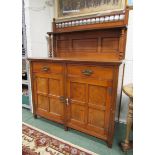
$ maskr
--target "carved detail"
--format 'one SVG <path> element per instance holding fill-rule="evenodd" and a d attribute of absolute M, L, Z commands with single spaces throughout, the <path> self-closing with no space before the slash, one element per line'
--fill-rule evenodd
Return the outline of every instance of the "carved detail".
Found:
<path fill-rule="evenodd" d="M 46 33 L 49 35 L 48 39 L 49 51 L 49 57 L 52 57 L 52 38 L 51 37 L 52 33 Z"/>
<path fill-rule="evenodd" d="M 60 22 L 56 22 L 54 26 L 54 28 L 58 29 L 62 29 L 68 27 L 78 26 L 83 25 L 98 24 L 100 24 L 106 22 L 110 22 L 123 21 L 125 18 L 125 12 L 116 12 L 118 13 L 109 14 L 102 16 L 97 17 L 95 18 L 93 17 L 81 19 L 66 21 Z"/>
<path fill-rule="evenodd" d="M 124 56 L 125 52 L 125 48 L 124 43 L 126 40 L 126 28 L 122 28 L 120 35 L 119 48 L 119 59 L 123 59 L 125 55 Z"/>

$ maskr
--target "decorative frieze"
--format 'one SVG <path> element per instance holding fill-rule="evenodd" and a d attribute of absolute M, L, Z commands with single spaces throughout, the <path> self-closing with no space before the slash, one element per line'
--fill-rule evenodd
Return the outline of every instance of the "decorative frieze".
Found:
<path fill-rule="evenodd" d="M 56 27 L 57 29 L 66 27 L 70 27 L 83 25 L 96 24 L 107 22 L 110 22 L 121 21 L 125 19 L 125 15 L 123 12 L 122 14 L 108 15 L 98 17 L 94 18 L 94 17 L 92 18 L 82 19 L 70 21 L 62 22 L 58 22 L 56 23 Z"/>

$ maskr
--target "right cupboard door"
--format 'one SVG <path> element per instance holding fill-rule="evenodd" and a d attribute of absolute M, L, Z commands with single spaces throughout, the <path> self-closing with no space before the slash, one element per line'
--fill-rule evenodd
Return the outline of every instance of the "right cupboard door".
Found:
<path fill-rule="evenodd" d="M 72 75 L 73 73 L 77 74 L 79 69 L 82 74 L 84 69 L 80 69 L 79 65 L 76 72 L 72 71 L 72 67 L 74 68 L 76 66 L 72 66 L 68 70 L 69 74 L 68 72 L 67 83 L 67 94 L 69 101 L 69 103 L 67 107 L 67 112 L 68 116 L 67 120 L 67 124 L 69 127 L 77 129 L 97 137 L 100 138 L 106 139 L 107 137 L 109 125 L 110 113 L 110 109 L 112 97 L 112 79 L 107 80 L 101 77 L 98 77 L 94 78 L 96 73 L 94 70 L 93 73 L 95 75 L 89 75 L 91 76 L 86 75 L 82 76 L 78 75 Z M 94 68 L 89 66 L 89 69 L 96 69 Z M 85 68 L 85 66 L 83 67 L 80 68 Z M 112 74 L 112 69 L 111 72 Z"/>
<path fill-rule="evenodd" d="M 89 83 L 87 85 L 88 91 L 87 89 L 88 94 L 87 111 L 88 109 L 87 116 L 87 128 L 89 131 L 93 131 L 99 138 L 105 138 L 107 135 L 109 124 L 110 113 L 111 95 L 112 88 L 111 85 L 107 84 L 109 83 L 105 81 L 106 82 L 101 81 L 103 82 Z"/>

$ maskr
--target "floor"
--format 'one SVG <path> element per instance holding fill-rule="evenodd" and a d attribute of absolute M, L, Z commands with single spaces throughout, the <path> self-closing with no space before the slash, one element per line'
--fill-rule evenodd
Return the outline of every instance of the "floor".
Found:
<path fill-rule="evenodd" d="M 70 142 L 74 144 L 87 149 L 96 153 L 100 155 L 133 155 L 133 151 L 131 150 L 125 153 L 121 151 L 118 144 L 123 138 L 124 140 L 125 132 L 125 125 L 121 123 L 116 123 L 115 130 L 115 135 L 112 149 L 108 148 L 105 142 L 99 139 L 88 135 L 77 131 L 70 128 L 68 132 L 64 131 L 63 125 L 58 124 L 47 120 L 43 118 L 34 119 L 32 113 L 27 109 L 23 108 L 22 112 L 23 112 L 22 118 L 23 122 L 27 123 L 44 131 L 48 133 L 56 136 L 60 138 Z"/>

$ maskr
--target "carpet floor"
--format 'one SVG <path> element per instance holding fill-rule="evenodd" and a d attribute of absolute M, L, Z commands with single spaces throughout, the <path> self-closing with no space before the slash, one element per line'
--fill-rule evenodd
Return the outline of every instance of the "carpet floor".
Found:
<path fill-rule="evenodd" d="M 37 128 L 55 136 L 69 142 L 73 144 L 81 147 L 96 153 L 96 154 L 103 155 L 133 155 L 133 150 L 131 150 L 127 152 L 122 152 L 119 146 L 119 142 L 124 139 L 125 135 L 125 125 L 121 123 L 116 123 L 115 128 L 115 135 L 112 149 L 108 148 L 106 143 L 103 141 L 99 139 L 80 132 L 72 129 L 68 129 L 70 130 L 68 132 L 64 131 L 63 125 L 58 124 L 43 118 L 34 119 L 32 113 L 28 110 L 24 108 L 23 107 L 22 114 L 22 121 L 33 126 Z"/>
<path fill-rule="evenodd" d="M 22 155 L 98 155 L 95 153 L 90 151 L 75 145 L 57 137 L 50 134 L 32 126 L 28 124 L 24 123 L 22 125 Z"/>

